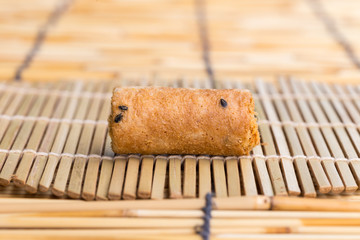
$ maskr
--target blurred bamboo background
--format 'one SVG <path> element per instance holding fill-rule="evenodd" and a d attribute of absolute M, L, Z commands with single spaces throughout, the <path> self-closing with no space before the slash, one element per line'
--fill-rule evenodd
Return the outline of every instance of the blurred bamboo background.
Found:
<path fill-rule="evenodd" d="M 205 1 L 199 0 L 155 0 L 151 1 L 137 0 L 130 1 L 124 0 L 77 0 L 69 2 L 69 8 L 61 15 L 57 21 L 48 27 L 44 40 L 29 67 L 23 71 L 22 78 L 26 80 L 93 79 L 100 80 L 149 76 L 150 77 L 171 78 L 192 77 L 207 78 L 203 56 L 204 45 L 200 33 L 202 20 L 207 28 L 207 35 L 211 65 L 216 79 L 233 78 L 248 80 L 256 76 L 271 80 L 278 75 L 294 75 L 300 78 L 334 82 L 357 82 L 360 75 L 360 71 L 344 49 L 350 46 L 353 55 L 359 54 L 360 23 L 358 11 L 360 2 L 355 0 L 338 1 L 334 0 L 321 1 L 315 0 L 244 0 L 240 1 L 220 0 Z M 62 1 L 22 0 L 12 1 L 0 0 L 0 80 L 11 80 L 34 44 L 38 31 L 47 21 L 52 12 Z M 334 35 L 321 14 L 330 17 L 330 24 L 343 37 L 339 40 Z M 204 16 L 199 16 L 199 9 L 204 12 Z"/>

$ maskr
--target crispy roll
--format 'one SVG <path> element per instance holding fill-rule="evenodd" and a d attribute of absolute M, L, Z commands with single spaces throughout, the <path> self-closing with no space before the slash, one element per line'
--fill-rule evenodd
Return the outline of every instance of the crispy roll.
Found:
<path fill-rule="evenodd" d="M 195 154 L 218 155 L 247 155 L 253 147 L 259 144 L 259 134 L 254 109 L 254 103 L 251 93 L 246 90 L 227 89 L 223 90 L 207 89 L 195 89 L 155 87 L 141 88 L 115 88 L 113 92 L 111 114 L 109 118 L 109 132 L 112 139 L 112 148 L 115 153 L 124 154 L 136 153 L 143 154 Z"/>

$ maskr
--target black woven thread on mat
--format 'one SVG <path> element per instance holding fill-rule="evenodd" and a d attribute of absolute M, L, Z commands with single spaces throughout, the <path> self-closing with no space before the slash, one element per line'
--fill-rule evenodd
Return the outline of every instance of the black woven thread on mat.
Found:
<path fill-rule="evenodd" d="M 322 0 L 307 0 L 307 1 L 311 7 L 315 15 L 322 21 L 325 26 L 327 30 L 331 35 L 342 47 L 351 61 L 356 67 L 356 68 L 360 69 L 360 61 L 350 43 L 342 33 L 341 33 L 336 25 L 336 23 L 326 11 L 321 1 Z"/>
<path fill-rule="evenodd" d="M 46 22 L 42 25 L 38 31 L 37 35 L 33 44 L 31 48 L 24 59 L 20 65 L 16 70 L 14 78 L 16 80 L 21 80 L 23 71 L 30 65 L 35 56 L 39 50 L 46 37 L 48 30 L 50 26 L 56 24 L 56 23 L 64 12 L 66 11 L 71 4 L 72 0 L 60 0 L 59 4 L 57 5 L 48 18 Z"/>
<path fill-rule="evenodd" d="M 198 234 L 202 236 L 203 240 L 209 240 L 210 234 L 210 223 L 212 207 L 212 194 L 210 193 L 208 193 L 205 198 L 206 200 L 205 207 L 202 209 L 204 213 L 203 220 L 204 218 L 204 223 L 202 227 L 198 230 Z"/>
<path fill-rule="evenodd" d="M 207 74 L 211 84 L 211 88 L 215 88 L 215 80 L 214 71 L 211 63 L 210 54 L 210 46 L 208 34 L 207 24 L 207 20 L 205 8 L 206 6 L 205 1 L 207 0 L 195 0 L 195 3 L 197 20 L 199 31 L 200 38 L 202 46 L 202 58 L 203 58 Z"/>

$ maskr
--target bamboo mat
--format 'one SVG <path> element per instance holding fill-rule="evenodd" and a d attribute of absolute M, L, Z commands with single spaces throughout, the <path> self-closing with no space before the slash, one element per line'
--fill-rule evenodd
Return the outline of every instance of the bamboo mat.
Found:
<path fill-rule="evenodd" d="M 22 74 L 23 80 L 96 79 L 117 79 L 123 77 L 157 76 L 163 78 L 181 78 L 185 76 L 207 78 L 204 61 L 204 40 L 200 33 L 200 28 L 206 26 L 208 55 L 215 77 L 219 79 L 234 78 L 250 80 L 255 76 L 260 76 L 265 79 L 272 79 L 279 74 L 292 75 L 306 79 L 314 79 L 323 81 L 356 83 L 360 76 L 359 68 L 354 60 L 359 53 L 359 1 L 353 0 L 340 1 L 334 0 L 247 0 L 237 1 L 231 0 L 193 1 L 163 0 L 145 1 L 141 0 L 127 1 L 104 0 L 92 1 L 81 0 L 69 1 L 52 0 L 48 1 L 36 0 L 32 1 L 20 0 L 14 2 L 0 0 L 0 79 L 9 80 L 14 78 L 17 70 L 33 47 L 39 31 L 46 29 L 46 36 L 37 50 L 34 58 Z M 69 2 L 68 8 L 50 24 L 48 19 L 54 9 L 63 2 Z"/>
<path fill-rule="evenodd" d="M 199 79 L 168 80 L 143 78 L 134 80 L 85 82 L 79 81 L 68 81 L 45 83 L 2 83 L 0 87 L 0 128 L 0 184 L 7 187 L 1 187 L 0 194 L 5 197 L 30 195 L 47 197 L 54 195 L 60 197 L 106 200 L 127 199 L 202 198 L 209 192 L 214 192 L 216 197 L 251 196 L 263 195 L 268 196 L 301 196 L 310 197 L 356 193 L 360 179 L 360 136 L 359 131 L 360 115 L 359 85 L 333 85 L 315 82 L 308 83 L 291 79 L 279 78 L 276 84 L 257 79 L 250 84 L 239 81 L 224 81 L 215 83 L 220 88 L 247 88 L 253 91 L 261 136 L 262 144 L 254 148 L 250 156 L 140 156 L 136 155 L 124 156 L 114 156 L 110 146 L 110 139 L 107 133 L 107 118 L 109 114 L 111 96 L 110 92 L 113 86 L 162 86 L 208 88 L 211 81 Z"/>
<path fill-rule="evenodd" d="M 13 1 L 0 0 L 0 81 L 0 144 L 0 239 L 209 239 L 359 239 L 360 135 L 360 104 L 359 15 L 360 2 L 355 0 L 241 0 L 176 0 L 130 1 L 108 0 L 87 1 L 83 0 Z M 207 88 L 249 88 L 254 95 L 262 144 L 254 148 L 250 156 L 115 156 L 111 150 L 107 130 L 111 88 L 115 86 L 161 86 Z M 213 193 L 211 215 L 204 195 L 209 192 Z M 115 201 L 74 201 L 73 198 L 91 200 L 127 200 Z"/>

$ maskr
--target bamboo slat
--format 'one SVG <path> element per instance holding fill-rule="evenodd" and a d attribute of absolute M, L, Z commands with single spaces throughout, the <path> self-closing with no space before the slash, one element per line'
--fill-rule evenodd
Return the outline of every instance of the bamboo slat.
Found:
<path fill-rule="evenodd" d="M 114 154 L 111 148 L 111 140 L 109 136 L 107 134 L 104 149 L 104 157 L 102 158 L 101 169 L 98 184 L 96 196 L 96 199 L 106 200 L 108 195 L 110 191 L 110 189 L 114 166 L 114 162 L 113 158 Z"/>
<path fill-rule="evenodd" d="M 266 160 L 262 158 L 259 158 L 255 157 L 253 161 L 254 161 L 254 165 L 255 173 L 259 183 L 259 186 L 261 194 L 268 196 L 273 196 L 274 194 L 271 182 L 270 176 L 269 176 L 266 164 Z M 254 155 L 259 155 L 259 156 L 263 155 L 263 151 L 262 150 L 261 145 L 257 145 L 252 151 Z"/>
<path fill-rule="evenodd" d="M 157 156 L 156 159 L 155 163 L 155 167 L 151 195 L 151 199 L 163 199 L 164 197 L 164 193 L 165 181 L 167 173 L 167 168 L 168 160 L 166 157 L 162 156 Z"/>
<path fill-rule="evenodd" d="M 139 180 L 139 184 L 137 190 L 137 196 L 140 198 L 146 199 L 150 198 L 152 185 L 153 173 L 154 157 L 152 156 L 144 156 L 142 157 L 141 166 L 141 170 Z"/>
<path fill-rule="evenodd" d="M 238 159 L 235 157 L 226 157 L 225 160 L 226 169 L 227 183 L 227 188 L 228 196 L 231 197 L 236 196 L 240 196 L 241 194 L 241 188 L 239 170 L 239 166 Z"/>
<path fill-rule="evenodd" d="M 198 158 L 199 177 L 198 184 L 199 198 L 203 198 L 207 195 L 206 194 L 212 191 L 211 178 L 210 162 L 210 158 L 205 156 L 202 156 Z"/>
<path fill-rule="evenodd" d="M 108 193 L 108 198 L 112 200 L 117 200 L 121 199 L 123 190 L 123 184 L 125 180 L 125 168 L 127 164 L 127 160 L 126 157 L 122 156 L 119 158 L 118 156 L 114 161 L 114 165 L 112 174 L 109 188 Z"/>
<path fill-rule="evenodd" d="M 240 161 L 240 166 L 242 178 L 244 189 L 243 187 L 244 195 L 247 196 L 254 196 L 258 195 L 254 173 L 251 159 L 247 158 L 241 158 L 240 156 L 239 163 Z"/>
<path fill-rule="evenodd" d="M 184 168 L 183 187 L 183 197 L 186 198 L 194 198 L 197 196 L 196 193 L 197 188 L 196 190 L 197 185 L 196 184 L 197 180 L 196 175 L 197 177 L 197 167 L 196 169 L 197 164 L 197 160 L 195 156 L 194 156 L 189 155 L 184 157 L 184 164 L 183 162 Z"/>
<path fill-rule="evenodd" d="M 224 165 L 224 158 L 222 157 L 214 157 L 211 159 L 212 163 L 212 168 L 214 184 L 215 193 L 216 197 L 220 198 L 221 197 L 228 197 L 226 179 Z"/>
<path fill-rule="evenodd" d="M 182 186 L 181 164 L 182 160 L 181 156 L 175 156 L 177 155 L 173 156 L 170 156 L 169 159 L 169 171 L 168 169 L 169 177 L 169 197 L 177 199 L 178 198 L 182 198 Z"/>
<path fill-rule="evenodd" d="M 136 155 L 130 155 L 128 161 L 127 168 L 124 185 L 123 194 L 123 199 L 129 200 L 134 199 L 136 198 L 136 194 L 138 181 L 138 177 L 140 161 L 140 157 Z"/>

